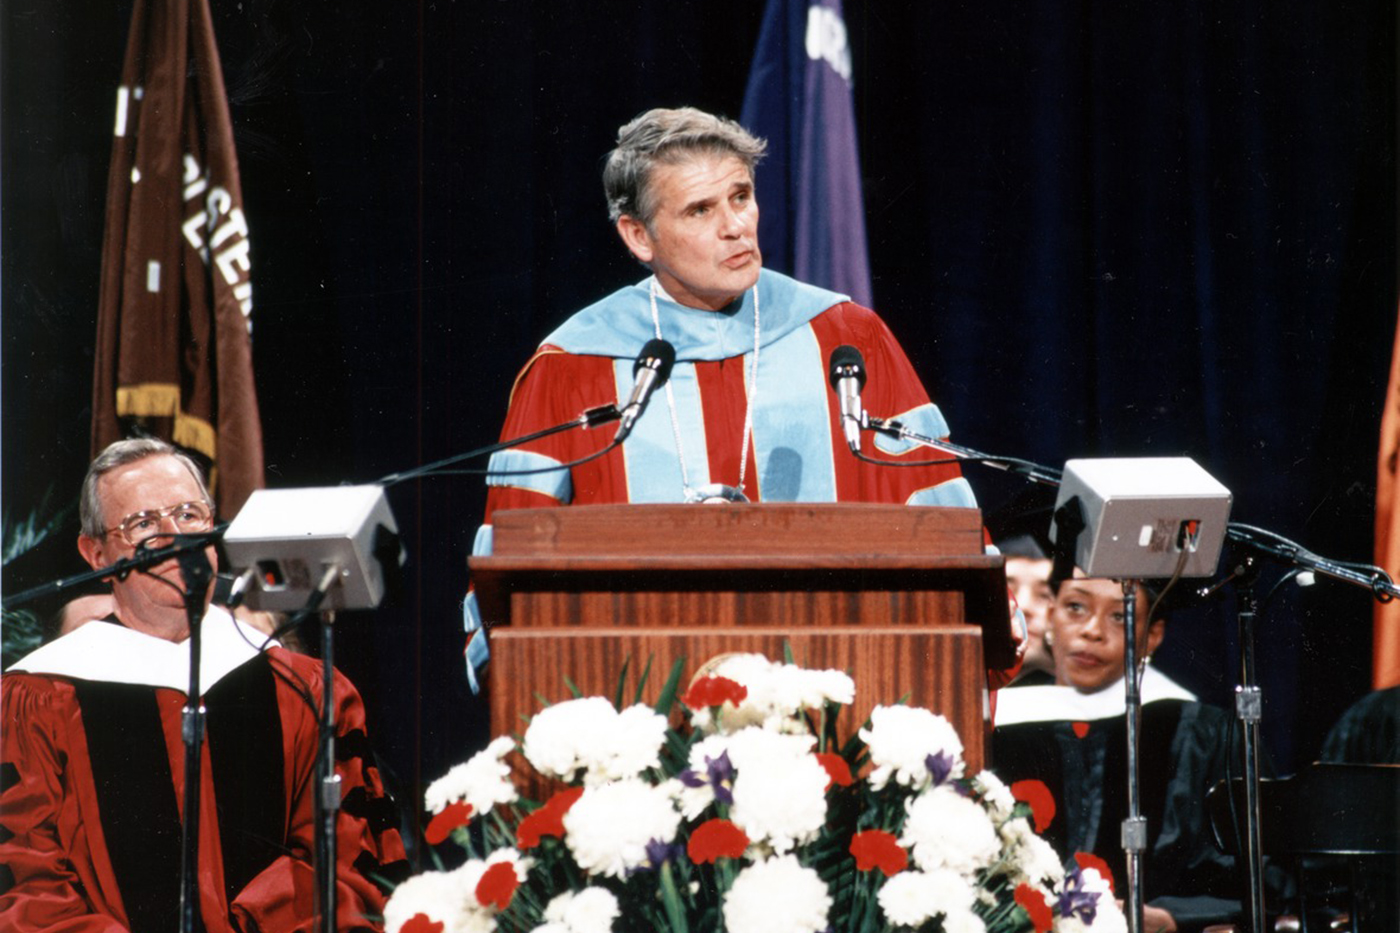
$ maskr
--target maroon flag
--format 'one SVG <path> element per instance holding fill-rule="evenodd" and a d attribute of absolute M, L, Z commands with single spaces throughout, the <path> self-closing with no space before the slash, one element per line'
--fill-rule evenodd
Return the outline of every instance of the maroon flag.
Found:
<path fill-rule="evenodd" d="M 121 437 L 140 433 L 161 437 L 206 457 L 220 514 L 232 517 L 253 490 L 264 485 L 262 438 L 252 370 L 249 315 L 252 307 L 249 240 L 223 79 L 207 0 L 136 0 L 118 94 L 109 182 L 94 378 L 92 443 L 94 454 Z"/>

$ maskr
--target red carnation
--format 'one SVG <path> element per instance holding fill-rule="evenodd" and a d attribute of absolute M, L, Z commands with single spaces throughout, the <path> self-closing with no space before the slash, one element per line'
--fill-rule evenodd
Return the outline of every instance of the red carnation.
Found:
<path fill-rule="evenodd" d="M 696 828 L 692 833 L 687 845 L 687 853 L 691 860 L 697 864 L 712 863 L 721 857 L 730 858 L 740 858 L 750 843 L 748 836 L 730 821 L 721 819 L 710 819 Z"/>
<path fill-rule="evenodd" d="M 583 794 L 583 788 L 567 788 L 556 793 L 541 807 L 524 818 L 517 828 L 517 842 L 520 849 L 526 850 L 539 846 L 542 836 L 562 837 L 565 832 L 562 821 L 564 816 L 572 806 Z"/>
<path fill-rule="evenodd" d="M 1034 927 L 1035 933 L 1048 933 L 1053 924 L 1053 913 L 1042 892 L 1025 883 L 1020 883 L 1017 888 L 1014 895 L 1014 900 L 1028 915 Z"/>
<path fill-rule="evenodd" d="M 494 904 L 498 912 L 506 909 L 519 883 L 514 866 L 509 862 L 498 862 L 488 867 L 479 880 L 475 890 L 477 900 L 483 906 Z"/>
<path fill-rule="evenodd" d="M 855 859 L 858 870 L 867 871 L 877 867 L 888 877 L 892 876 L 903 870 L 908 865 L 908 854 L 898 843 L 894 835 L 884 830 L 870 830 L 857 833 L 853 836 L 849 849 L 850 853 Z"/>
<path fill-rule="evenodd" d="M 469 823 L 473 812 L 472 806 L 464 801 L 457 801 L 450 804 L 440 813 L 434 816 L 425 830 L 425 839 L 429 844 L 436 845 L 446 840 L 454 829 Z"/>
<path fill-rule="evenodd" d="M 442 933 L 444 926 L 444 922 L 431 920 L 425 913 L 419 912 L 407 921 L 401 928 L 401 933 Z"/>
<path fill-rule="evenodd" d="M 839 755 L 827 752 L 816 753 L 816 757 L 827 772 L 829 779 L 826 789 L 829 790 L 834 783 L 843 787 L 851 786 L 854 782 L 848 763 Z"/>
<path fill-rule="evenodd" d="M 1015 782 L 1009 787 L 1013 797 L 1028 804 L 1031 808 L 1036 832 L 1041 834 L 1052 822 L 1057 812 L 1054 799 L 1047 786 L 1041 780 L 1030 779 Z"/>
<path fill-rule="evenodd" d="M 704 676 L 692 682 L 681 702 L 690 709 L 695 710 L 721 705 L 727 701 L 737 706 L 747 697 L 748 692 L 746 687 L 728 678 L 717 676 Z"/>
<path fill-rule="evenodd" d="M 1093 868 L 1102 876 L 1109 885 L 1111 893 L 1116 893 L 1116 888 L 1113 876 L 1106 862 L 1101 858 L 1092 853 L 1080 851 L 1075 853 L 1074 860 L 1081 870 Z"/>

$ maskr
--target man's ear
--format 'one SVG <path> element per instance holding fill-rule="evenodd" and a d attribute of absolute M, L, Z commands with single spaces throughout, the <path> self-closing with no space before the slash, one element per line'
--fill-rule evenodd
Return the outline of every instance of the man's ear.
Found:
<path fill-rule="evenodd" d="M 616 228 L 625 245 L 638 261 L 644 264 L 649 264 L 653 257 L 653 246 L 651 236 L 644 223 L 632 216 L 624 214 L 616 221 Z"/>
<path fill-rule="evenodd" d="M 85 561 L 95 570 L 111 562 L 104 558 L 105 550 L 103 539 L 80 535 L 77 541 L 78 550 Z"/>

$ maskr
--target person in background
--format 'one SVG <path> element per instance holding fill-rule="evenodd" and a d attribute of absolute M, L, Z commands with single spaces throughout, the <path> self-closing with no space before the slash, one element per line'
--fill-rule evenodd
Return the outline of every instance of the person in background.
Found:
<path fill-rule="evenodd" d="M 1055 683 L 1055 670 L 1049 623 L 1055 596 L 1050 580 L 1053 563 L 1035 537 L 1030 535 L 1018 535 L 996 541 L 997 547 L 1004 556 L 1008 584 L 1025 618 L 1027 631 L 1026 649 L 1021 670 L 1010 686 L 1048 685 Z"/>
<path fill-rule="evenodd" d="M 1057 808 L 1043 835 L 1067 861 L 1086 852 L 1108 864 L 1121 899 L 1127 879 L 1119 829 L 1127 813 L 1124 676 L 1125 602 L 1120 581 L 1077 577 L 1058 582 L 1050 618 L 1055 676 L 1053 685 L 1020 687 L 1001 692 L 992 744 L 994 770 L 1006 781 L 1040 780 L 1049 788 Z M 1141 679 L 1140 783 L 1142 812 L 1147 821 L 1148 843 L 1143 859 L 1145 933 L 1167 933 L 1240 920 L 1242 882 L 1236 860 L 1218 850 L 1212 837 L 1205 801 L 1207 791 L 1227 774 L 1229 714 L 1196 701 L 1195 696 L 1156 669 L 1148 660 Z M 1154 605 L 1157 590 L 1144 584 L 1137 591 L 1137 658 L 1148 659 L 1165 637 L 1167 622 L 1164 607 Z"/>
<path fill-rule="evenodd" d="M 112 579 L 110 602 L 88 612 L 108 611 L 17 661 L 0 682 L 0 861 L 8 881 L 0 895 L 0 928 L 13 933 L 60 929 L 72 931 L 178 929 L 181 884 L 182 716 L 189 673 L 189 624 L 183 600 L 183 574 L 176 559 Z M 207 932 L 309 929 L 313 913 L 314 802 L 321 664 L 276 646 L 260 651 L 266 635 L 208 603 L 201 624 L 201 686 L 207 714 L 201 780 L 197 910 Z M 211 499 L 196 465 L 164 441 L 141 439 L 116 442 L 94 459 L 82 487 L 80 553 L 95 570 L 169 542 L 174 534 L 209 531 L 213 524 Z M 368 756 L 363 706 L 353 685 L 336 673 L 333 686 L 339 778 L 344 802 L 338 813 L 337 929 L 378 930 L 385 896 L 374 879 L 403 875 L 406 864 L 392 805 Z"/>

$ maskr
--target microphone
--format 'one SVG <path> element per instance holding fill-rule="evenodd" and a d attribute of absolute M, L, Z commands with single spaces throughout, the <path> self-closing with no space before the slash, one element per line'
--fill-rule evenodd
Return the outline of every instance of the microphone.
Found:
<path fill-rule="evenodd" d="M 829 382 L 839 398 L 842 427 L 848 444 L 853 453 L 860 453 L 860 432 L 865 422 L 864 414 L 861 405 L 860 394 L 867 379 L 861 353 L 852 346 L 842 345 L 832 351 L 829 366 Z"/>
<path fill-rule="evenodd" d="M 651 394 L 667 382 L 675 361 L 675 348 L 668 342 L 660 338 L 650 340 L 644 345 L 634 365 L 634 385 L 631 395 L 622 409 L 619 427 L 614 439 L 614 444 L 621 442 L 629 435 L 635 423 L 643 412 Z"/>

